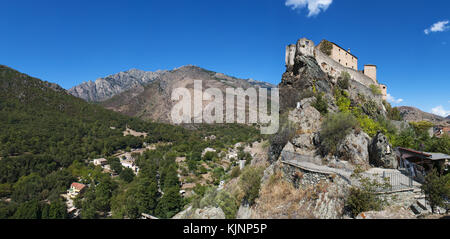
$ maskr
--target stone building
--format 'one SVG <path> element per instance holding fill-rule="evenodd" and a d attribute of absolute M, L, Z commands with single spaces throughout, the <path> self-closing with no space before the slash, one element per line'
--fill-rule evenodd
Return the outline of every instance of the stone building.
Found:
<path fill-rule="evenodd" d="M 311 56 L 315 58 L 323 71 L 335 79 L 341 76 L 341 72 L 345 72 L 349 73 L 352 79 L 368 87 L 374 85 L 379 86 L 384 100 L 387 100 L 387 86 L 379 83 L 377 79 L 377 65 L 364 65 L 364 70 L 358 72 L 358 58 L 348 50 L 346 50 L 335 43 L 331 42 L 332 48 L 329 56 L 321 51 L 321 44 L 324 44 L 325 40 L 322 41 L 319 45 L 315 46 L 314 42 L 306 38 L 301 38 L 294 44 L 288 45 L 286 48 L 286 67 L 292 67 L 294 64 L 296 54 L 299 53 L 303 56 Z"/>
<path fill-rule="evenodd" d="M 377 66 L 375 65 L 364 65 L 364 68 L 363 73 L 369 77 L 374 80 L 375 83 L 379 83 L 377 81 Z"/>
<path fill-rule="evenodd" d="M 356 70 L 358 70 L 358 58 L 354 55 L 351 53 L 350 49 L 346 50 L 335 43 L 331 42 L 332 46 L 331 53 L 329 56 L 331 58 L 342 65 L 349 68 Z M 319 49 L 323 43 L 324 45 L 325 40 L 324 40 L 318 45 Z"/>

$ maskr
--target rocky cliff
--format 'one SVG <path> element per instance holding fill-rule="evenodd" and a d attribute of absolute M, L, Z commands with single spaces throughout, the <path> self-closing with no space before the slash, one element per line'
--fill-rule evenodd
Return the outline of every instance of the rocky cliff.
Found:
<path fill-rule="evenodd" d="M 156 80 L 167 71 L 163 71 L 149 72 L 143 71 L 136 69 L 131 69 L 131 70 L 119 73 L 102 78 L 96 80 L 95 82 L 91 81 L 85 82 L 68 90 L 69 93 L 75 96 L 83 99 L 87 101 L 98 102 L 106 100 L 114 96 L 130 89 L 146 85 Z"/>
<path fill-rule="evenodd" d="M 360 125 L 348 130 L 344 137 L 334 142 L 335 146 L 334 152 L 323 152 L 324 138 L 322 132 L 326 117 L 342 111 L 343 102 L 338 102 L 338 95 L 345 95 L 347 103 L 347 111 L 357 110 L 358 117 L 375 121 L 378 117 L 385 118 L 386 110 L 383 104 L 382 96 L 373 91 L 363 76 L 359 77 L 355 71 L 353 76 L 349 73 L 348 83 L 344 87 L 340 83 L 343 79 L 340 74 L 331 74 L 325 71 L 317 60 L 314 45 L 311 41 L 304 38 L 298 41 L 296 45 L 290 45 L 286 50 L 286 70 L 279 85 L 280 93 L 280 104 L 282 112 L 282 128 L 278 134 L 272 137 L 269 152 L 271 166 L 266 170 L 258 200 L 253 206 L 242 205 L 238 212 L 238 218 L 342 218 L 346 217 L 345 203 L 350 188 L 358 183 L 351 175 L 357 170 L 369 170 L 373 167 L 396 168 L 392 148 L 385 136 L 381 134 L 371 135 L 363 131 Z M 316 106 L 319 99 L 325 104 L 328 114 Z"/>

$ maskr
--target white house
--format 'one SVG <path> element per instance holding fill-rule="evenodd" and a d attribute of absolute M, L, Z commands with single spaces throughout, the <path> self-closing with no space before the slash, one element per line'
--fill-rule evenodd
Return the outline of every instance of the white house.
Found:
<path fill-rule="evenodd" d="M 95 159 L 93 160 L 93 164 L 96 166 L 103 166 L 107 164 L 107 160 L 104 158 L 98 158 L 100 159 Z"/>

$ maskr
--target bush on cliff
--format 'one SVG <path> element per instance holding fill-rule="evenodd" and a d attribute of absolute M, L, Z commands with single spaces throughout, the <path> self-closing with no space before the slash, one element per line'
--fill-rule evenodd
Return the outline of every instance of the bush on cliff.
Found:
<path fill-rule="evenodd" d="M 324 98 L 322 93 L 318 93 L 317 95 L 316 93 L 316 99 L 313 103 L 312 106 L 318 110 L 322 115 L 324 115 L 328 113 L 328 104 L 326 100 Z"/>
<path fill-rule="evenodd" d="M 327 116 L 322 124 L 322 128 L 320 132 L 321 144 L 322 154 L 335 154 L 337 150 L 337 145 L 349 134 L 351 130 L 358 127 L 358 123 L 354 116 L 349 113 L 340 112 L 340 113 L 331 114 Z"/>
<path fill-rule="evenodd" d="M 331 52 L 333 47 L 332 43 L 326 40 L 324 40 L 320 45 L 320 51 L 329 56 L 331 55 Z"/>
<path fill-rule="evenodd" d="M 261 181 L 263 174 L 264 169 L 261 167 L 246 167 L 243 171 L 240 180 L 240 186 L 241 188 L 244 193 L 244 200 L 251 205 L 253 205 L 258 197 L 261 185 Z"/>
<path fill-rule="evenodd" d="M 376 95 L 381 95 L 382 93 L 380 88 L 376 85 L 372 84 L 371 86 L 370 84 L 370 88 L 373 94 Z"/>
<path fill-rule="evenodd" d="M 449 206 L 445 204 L 445 198 L 450 198 L 450 175 L 444 176 L 440 176 L 436 170 L 433 170 L 432 173 L 428 174 L 425 179 L 425 183 L 421 187 L 422 192 L 426 195 L 426 199 L 430 204 L 433 214 L 437 207 L 444 207 Z"/>
<path fill-rule="evenodd" d="M 387 113 L 387 118 L 391 120 L 400 121 L 404 120 L 403 119 L 399 110 L 397 107 L 392 107 L 391 104 L 385 101 L 383 101 L 383 105 L 385 106 Z"/>
<path fill-rule="evenodd" d="M 339 78 L 337 83 L 339 88 L 345 90 L 349 88 L 349 81 L 351 78 L 350 74 L 348 72 L 344 71 L 341 73 L 341 77 Z"/>
<path fill-rule="evenodd" d="M 387 206 L 387 201 L 385 197 L 376 193 L 381 189 L 387 189 L 392 186 L 386 181 L 382 183 L 377 181 L 376 178 L 372 180 L 364 177 L 359 173 L 351 175 L 359 180 L 361 184 L 359 187 L 352 187 L 348 196 L 345 207 L 350 213 L 352 217 L 357 217 L 360 213 L 370 211 L 381 211 L 386 204 Z"/>

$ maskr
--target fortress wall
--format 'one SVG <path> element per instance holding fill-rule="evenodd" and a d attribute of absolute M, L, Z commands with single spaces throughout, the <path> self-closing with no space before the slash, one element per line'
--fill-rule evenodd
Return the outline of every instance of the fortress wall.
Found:
<path fill-rule="evenodd" d="M 332 43 L 334 45 L 333 46 L 330 57 L 342 65 L 355 70 L 358 70 L 358 60 L 348 52 L 347 51 Z"/>
<path fill-rule="evenodd" d="M 349 73 L 352 79 L 368 87 L 373 84 L 377 84 L 371 78 L 356 70 L 343 66 L 319 50 L 319 48 L 316 48 L 314 52 L 316 60 L 323 71 L 327 73 L 336 79 L 341 75 L 341 73 L 345 71 Z"/>
<path fill-rule="evenodd" d="M 373 79 L 375 80 L 373 81 L 377 81 L 377 67 L 374 65 L 365 65 L 364 68 L 364 74 Z"/>

